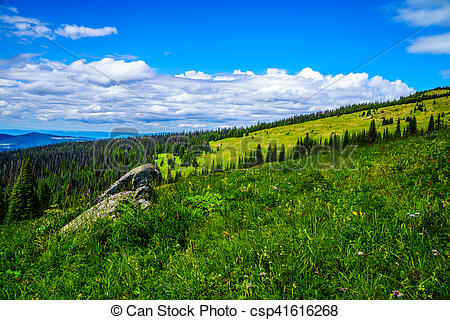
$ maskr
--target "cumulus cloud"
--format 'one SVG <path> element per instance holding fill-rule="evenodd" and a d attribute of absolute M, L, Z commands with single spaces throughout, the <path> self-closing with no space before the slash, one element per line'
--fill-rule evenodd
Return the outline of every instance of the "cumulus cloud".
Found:
<path fill-rule="evenodd" d="M 86 63 L 82 60 L 75 61 L 68 66 L 68 69 L 75 74 L 79 74 L 81 79 L 84 80 L 91 81 L 98 84 L 108 84 L 115 81 L 120 82 L 143 80 L 154 76 L 154 69 L 149 67 L 143 60 L 127 62 L 123 60 L 116 60 L 112 58 L 105 58 L 99 61 L 94 61 L 90 63 Z"/>
<path fill-rule="evenodd" d="M 210 74 L 199 71 L 187 71 L 176 76 L 159 74 L 142 60 L 128 61 L 107 58 L 90 62 L 79 60 L 69 64 L 36 57 L 19 63 L 4 62 L 0 70 L 1 121 L 12 125 L 29 121 L 34 125 L 59 126 L 82 125 L 86 128 L 107 129 L 113 126 L 132 126 L 154 130 L 173 131 L 200 128 L 215 128 L 221 126 L 248 125 L 263 121 L 270 121 L 294 115 L 318 111 L 354 103 L 392 99 L 413 93 L 414 89 L 399 80 L 390 81 L 378 76 L 370 77 L 365 73 L 355 73 L 341 79 L 343 75 L 324 75 L 307 67 L 292 75 L 282 69 L 270 68 L 262 74 L 236 70 L 230 73 Z M 121 86 L 91 68 L 96 68 L 122 84 Z M 341 80 L 320 93 L 316 93 L 337 79 Z M 124 86 L 137 93 L 139 97 L 130 93 Z"/>
<path fill-rule="evenodd" d="M 407 47 L 407 51 L 411 53 L 419 53 L 442 54 L 450 54 L 450 32 L 443 34 L 439 35 L 429 36 L 420 37 L 414 41 L 411 45 Z"/>
<path fill-rule="evenodd" d="M 180 73 L 182 74 L 175 75 L 175 77 L 191 79 L 204 80 L 208 80 L 212 78 L 211 75 L 205 73 L 201 71 L 189 70 L 191 71 L 187 71 L 184 73 Z"/>
<path fill-rule="evenodd" d="M 254 76 L 255 74 L 251 71 L 247 71 L 243 72 L 239 69 L 233 71 L 233 75 L 241 75 Z"/>
<path fill-rule="evenodd" d="M 96 37 L 105 36 L 113 34 L 117 34 L 117 29 L 114 27 L 92 28 L 87 27 L 83 26 L 71 25 L 63 25 L 63 28 L 59 28 L 55 30 L 55 33 L 61 36 L 74 40 L 87 37 Z"/>

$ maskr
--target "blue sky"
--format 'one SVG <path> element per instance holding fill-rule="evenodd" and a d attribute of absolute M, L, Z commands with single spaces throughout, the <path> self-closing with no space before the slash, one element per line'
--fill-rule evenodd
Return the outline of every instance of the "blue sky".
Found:
<path fill-rule="evenodd" d="M 177 130 L 248 124 L 336 106 L 347 103 L 388 99 L 420 90 L 449 85 L 450 1 L 419 0 L 399 1 L 290 1 L 128 1 L 4 1 L 0 16 L 0 94 L 0 128 L 72 129 L 103 130 L 119 125 L 135 126 L 146 132 Z M 376 54 L 425 24 L 427 28 L 341 81 L 324 94 L 305 103 L 306 98 Z M 85 60 L 80 61 L 46 39 L 35 34 L 34 29 Z M 92 66 L 120 82 L 122 86 L 92 74 Z"/>

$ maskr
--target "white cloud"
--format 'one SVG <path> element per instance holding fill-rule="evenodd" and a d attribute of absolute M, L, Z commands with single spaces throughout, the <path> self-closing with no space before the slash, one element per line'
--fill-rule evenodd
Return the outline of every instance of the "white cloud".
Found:
<path fill-rule="evenodd" d="M 40 20 L 32 18 L 28 18 L 20 16 L 14 16 L 4 15 L 0 15 L 0 21 L 4 22 L 5 23 L 11 24 L 26 23 L 30 24 L 37 25 L 43 24 Z"/>
<path fill-rule="evenodd" d="M 19 13 L 18 9 L 14 7 L 10 6 L 0 5 L 0 11 L 5 10 L 10 11 L 17 14 Z"/>
<path fill-rule="evenodd" d="M 233 71 L 233 75 L 242 75 L 253 76 L 256 74 L 251 71 L 247 71 L 243 72 L 239 69 Z"/>
<path fill-rule="evenodd" d="M 402 8 L 398 9 L 398 15 L 394 18 L 398 21 L 405 22 L 413 26 L 437 25 L 444 26 L 450 26 L 450 2 L 447 0 L 430 0 L 426 1 L 422 0 L 408 0 Z"/>
<path fill-rule="evenodd" d="M 63 28 L 59 28 L 55 30 L 55 33 L 61 36 L 69 38 L 73 40 L 88 37 L 96 37 L 105 36 L 118 33 L 115 27 L 91 28 L 83 26 L 71 25 L 63 25 Z"/>
<path fill-rule="evenodd" d="M 72 90 L 70 87 L 51 82 L 43 81 L 35 81 L 30 83 L 26 83 L 22 85 L 22 89 L 26 92 L 34 95 L 38 95 L 42 96 L 47 95 L 53 95 L 66 94 L 71 92 Z"/>
<path fill-rule="evenodd" d="M 199 124 L 192 124 L 182 123 L 177 125 L 179 126 L 177 127 L 186 128 L 184 127 L 193 128 L 200 128 L 205 127 L 205 125 Z"/>
<path fill-rule="evenodd" d="M 450 54 L 450 32 L 438 35 L 420 37 L 414 41 L 411 45 L 407 47 L 407 51 L 411 53 L 419 53 L 442 54 Z"/>
<path fill-rule="evenodd" d="M 198 71 L 188 71 L 176 76 L 159 74 L 142 60 L 128 61 L 106 58 L 88 63 L 80 59 L 69 64 L 33 57 L 28 59 L 3 61 L 0 70 L 0 97 L 7 105 L 1 108 L 0 122 L 13 126 L 29 122 L 31 126 L 59 126 L 83 125 L 85 129 L 109 129 L 115 125 L 142 127 L 159 125 L 162 131 L 175 131 L 181 128 L 212 128 L 220 126 L 248 125 L 260 121 L 271 121 L 285 117 L 360 102 L 387 100 L 410 94 L 415 91 L 399 80 L 390 81 L 378 76 L 370 77 L 365 73 L 351 74 L 318 94 L 317 92 L 344 75 L 324 75 L 307 67 L 295 74 L 288 74 L 285 70 L 273 68 L 262 74 L 237 71 L 212 75 Z M 138 94 L 142 99 L 95 71 L 90 66 L 102 71 Z M 217 81 L 218 77 L 228 78 L 228 81 Z"/>
<path fill-rule="evenodd" d="M 0 66 L 15 65 L 15 66 L 20 65 L 22 65 L 27 62 L 34 58 L 43 55 L 40 53 L 21 53 L 23 54 L 19 54 L 10 59 L 0 59 Z"/>
<path fill-rule="evenodd" d="M 208 80 L 212 78 L 211 75 L 205 73 L 201 71 L 189 70 L 191 71 L 187 71 L 184 73 L 180 73 L 182 74 L 175 75 L 175 77 L 191 79 L 202 80 Z"/>
<path fill-rule="evenodd" d="M 49 23 L 42 22 L 38 19 L 25 17 L 17 15 L 12 15 L 2 14 L 0 17 L 0 23 L 4 24 L 9 32 L 9 34 L 22 38 L 36 38 L 44 36 L 53 39 L 58 35 L 64 37 L 74 40 L 87 37 L 96 37 L 105 36 L 118 33 L 117 28 L 113 27 L 93 28 L 82 26 L 63 24 L 60 27 L 53 30 L 49 27 Z M 18 14 L 18 10 L 11 10 L 10 6 L 8 10 Z M 2 9 L 1 5 L 0 9 Z"/>
<path fill-rule="evenodd" d="M 412 26 L 431 26 L 450 27 L 450 0 L 407 0 L 397 12 L 398 14 L 394 19 L 400 22 L 405 22 Z M 407 46 L 407 51 L 411 53 L 445 54 L 450 54 L 450 33 L 444 33 L 444 34 L 429 36 L 423 36 L 413 40 L 411 45 Z"/>
<path fill-rule="evenodd" d="M 123 60 L 116 60 L 112 58 L 104 58 L 104 59 L 86 64 L 85 61 L 79 60 L 72 63 L 68 66 L 68 70 L 69 70 L 79 75 L 83 80 L 87 80 L 99 84 L 109 84 L 114 81 L 110 80 L 112 79 L 118 82 L 122 82 L 142 80 L 153 77 L 155 71 L 152 67 L 151 69 L 143 60 L 127 62 Z M 100 70 L 103 74 L 99 73 Z M 105 76 L 106 74 L 109 78 Z"/>
<path fill-rule="evenodd" d="M 169 112 L 169 109 L 166 107 L 158 105 L 154 105 L 149 108 L 148 109 L 149 112 L 156 113 L 161 113 L 161 114 Z"/>
<path fill-rule="evenodd" d="M 312 68 L 307 67 L 300 71 L 297 75 L 306 79 L 321 80 L 323 80 L 323 76 L 318 72 L 311 69 Z"/>
<path fill-rule="evenodd" d="M 115 59 L 126 60 L 137 60 L 140 58 L 138 57 L 133 55 L 127 54 L 115 54 L 111 55 L 107 55 L 106 57 Z"/>
<path fill-rule="evenodd" d="M 13 35 L 20 37 L 31 37 L 35 38 L 37 37 L 41 37 L 41 35 L 47 36 L 53 38 L 51 29 L 47 27 L 48 23 L 44 23 L 37 19 L 24 17 L 20 16 L 0 15 L 0 22 L 6 25 Z"/>

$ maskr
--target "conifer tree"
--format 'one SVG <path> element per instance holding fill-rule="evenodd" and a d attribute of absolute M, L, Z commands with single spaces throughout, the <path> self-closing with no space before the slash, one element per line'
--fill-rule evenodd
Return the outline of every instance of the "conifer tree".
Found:
<path fill-rule="evenodd" d="M 394 136 L 397 139 L 401 137 L 401 129 L 400 124 L 400 120 L 398 117 L 397 121 L 397 125 L 396 130 Z"/>
<path fill-rule="evenodd" d="M 333 139 L 332 144 L 331 146 L 333 150 L 339 150 L 340 148 L 340 137 L 338 135 L 334 134 L 333 134 Z"/>
<path fill-rule="evenodd" d="M 38 216 L 39 207 L 38 199 L 35 188 L 36 183 L 30 162 L 27 158 L 22 164 L 21 170 L 12 190 L 10 200 L 6 221 L 8 223 L 21 220 L 33 218 Z"/>
<path fill-rule="evenodd" d="M 440 129 L 442 125 L 441 119 L 441 115 L 439 113 L 438 115 L 435 127 L 436 129 Z"/>
<path fill-rule="evenodd" d="M 272 148 L 271 143 L 270 141 L 266 157 L 266 161 L 264 162 L 268 163 L 271 162 L 272 157 L 271 153 L 272 155 Z"/>
<path fill-rule="evenodd" d="M 2 224 L 5 220 L 7 214 L 8 208 L 8 204 L 6 196 L 6 187 L 5 187 L 0 184 L 0 224 Z"/>
<path fill-rule="evenodd" d="M 377 140 L 377 132 L 375 120 L 372 120 L 369 128 L 368 135 L 368 142 L 371 143 L 375 143 Z"/>
<path fill-rule="evenodd" d="M 413 117 L 410 121 L 408 128 L 408 132 L 411 134 L 416 134 L 417 132 L 417 123 L 416 118 L 414 115 Z"/>
<path fill-rule="evenodd" d="M 309 151 L 312 146 L 311 145 L 311 141 L 309 137 L 309 132 L 307 132 L 305 138 L 303 142 L 303 144 L 308 151 Z"/>
<path fill-rule="evenodd" d="M 49 208 L 50 202 L 50 196 L 51 196 L 49 187 L 47 183 L 44 183 L 40 189 L 39 190 L 38 195 L 40 208 L 41 212 L 43 212 Z"/>
<path fill-rule="evenodd" d="M 300 143 L 299 139 L 298 139 L 293 151 L 292 158 L 294 160 L 299 160 L 300 156 Z"/>
<path fill-rule="evenodd" d="M 284 144 L 282 144 L 278 160 L 280 162 L 284 162 L 285 160 L 285 149 Z"/>
<path fill-rule="evenodd" d="M 275 144 L 273 148 L 273 150 L 271 154 L 271 162 L 276 162 L 277 160 L 277 145 Z"/>
<path fill-rule="evenodd" d="M 431 115 L 429 120 L 428 129 L 428 133 L 430 133 L 434 131 L 435 129 L 434 124 L 434 120 L 433 115 Z"/>
<path fill-rule="evenodd" d="M 264 162 L 261 146 L 260 144 L 257 145 L 256 154 L 256 163 L 259 164 L 263 164 Z"/>
<path fill-rule="evenodd" d="M 344 134 L 343 143 L 343 145 L 344 147 L 348 145 L 349 143 L 349 133 L 347 129 Z"/>

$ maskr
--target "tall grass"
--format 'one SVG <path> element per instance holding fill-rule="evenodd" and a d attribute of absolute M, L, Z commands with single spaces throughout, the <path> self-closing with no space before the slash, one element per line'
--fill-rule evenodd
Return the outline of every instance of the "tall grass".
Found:
<path fill-rule="evenodd" d="M 428 137 L 413 137 L 383 146 L 377 145 L 360 148 L 351 156 L 358 169 L 332 169 L 317 170 L 299 165 L 278 165 L 201 176 L 193 174 L 190 178 L 158 188 L 158 201 L 143 211 L 133 204 L 123 205 L 117 217 L 97 221 L 89 231 L 60 236 L 55 232 L 80 212 L 51 209 L 43 218 L 0 227 L 0 298 L 6 299 L 450 299 L 449 284 L 449 149 L 449 134 L 447 130 Z M 401 297 L 394 297 L 393 291 L 400 291 Z M 322 161 L 331 160 L 330 155 L 324 155 Z"/>

